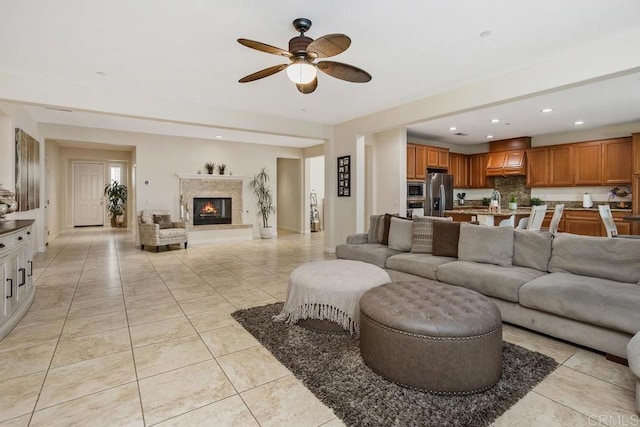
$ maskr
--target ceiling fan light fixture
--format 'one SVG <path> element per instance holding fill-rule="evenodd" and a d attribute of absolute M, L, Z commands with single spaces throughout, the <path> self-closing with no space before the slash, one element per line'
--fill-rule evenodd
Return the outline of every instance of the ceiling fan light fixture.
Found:
<path fill-rule="evenodd" d="M 317 70 L 315 66 L 307 61 L 303 59 L 295 60 L 295 61 L 287 67 L 287 75 L 291 81 L 297 84 L 304 84 L 312 82 L 316 78 L 317 74 Z"/>

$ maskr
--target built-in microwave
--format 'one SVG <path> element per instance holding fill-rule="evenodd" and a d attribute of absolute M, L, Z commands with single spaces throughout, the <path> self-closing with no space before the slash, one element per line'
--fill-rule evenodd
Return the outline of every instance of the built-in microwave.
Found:
<path fill-rule="evenodd" d="M 425 190 L 426 184 L 423 182 L 416 181 L 414 182 L 407 182 L 407 199 L 414 198 L 425 198 Z"/>

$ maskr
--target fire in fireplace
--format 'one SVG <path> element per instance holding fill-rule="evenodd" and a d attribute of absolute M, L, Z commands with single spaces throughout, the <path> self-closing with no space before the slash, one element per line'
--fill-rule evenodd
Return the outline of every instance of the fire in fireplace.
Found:
<path fill-rule="evenodd" d="M 232 224 L 232 213 L 231 206 L 232 198 L 193 198 L 193 221 L 194 225 L 227 224 Z"/>

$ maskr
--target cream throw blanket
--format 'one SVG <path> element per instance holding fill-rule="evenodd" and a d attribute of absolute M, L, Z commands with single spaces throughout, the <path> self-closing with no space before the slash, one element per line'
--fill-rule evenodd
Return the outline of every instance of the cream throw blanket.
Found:
<path fill-rule="evenodd" d="M 301 319 L 310 319 L 327 320 L 337 323 L 352 334 L 359 335 L 359 318 L 360 314 L 359 303 L 360 297 L 368 290 L 386 283 L 390 283 L 391 279 L 386 271 L 374 265 L 358 261 L 344 260 L 331 260 L 329 261 L 318 261 L 307 263 L 295 269 L 291 274 L 289 278 L 286 302 L 281 313 L 273 318 L 274 321 L 282 321 L 288 323 L 296 323 Z"/>

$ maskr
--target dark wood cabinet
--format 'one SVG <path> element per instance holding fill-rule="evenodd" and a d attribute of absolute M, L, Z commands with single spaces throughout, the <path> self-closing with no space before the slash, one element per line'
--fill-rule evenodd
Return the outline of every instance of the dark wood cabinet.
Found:
<path fill-rule="evenodd" d="M 632 182 L 632 147 L 630 138 L 619 138 L 602 141 L 602 184 L 627 184 Z"/>
<path fill-rule="evenodd" d="M 488 188 L 492 187 L 488 179 L 487 174 L 487 170 L 488 154 L 475 154 L 470 156 L 469 157 L 469 188 Z"/>

